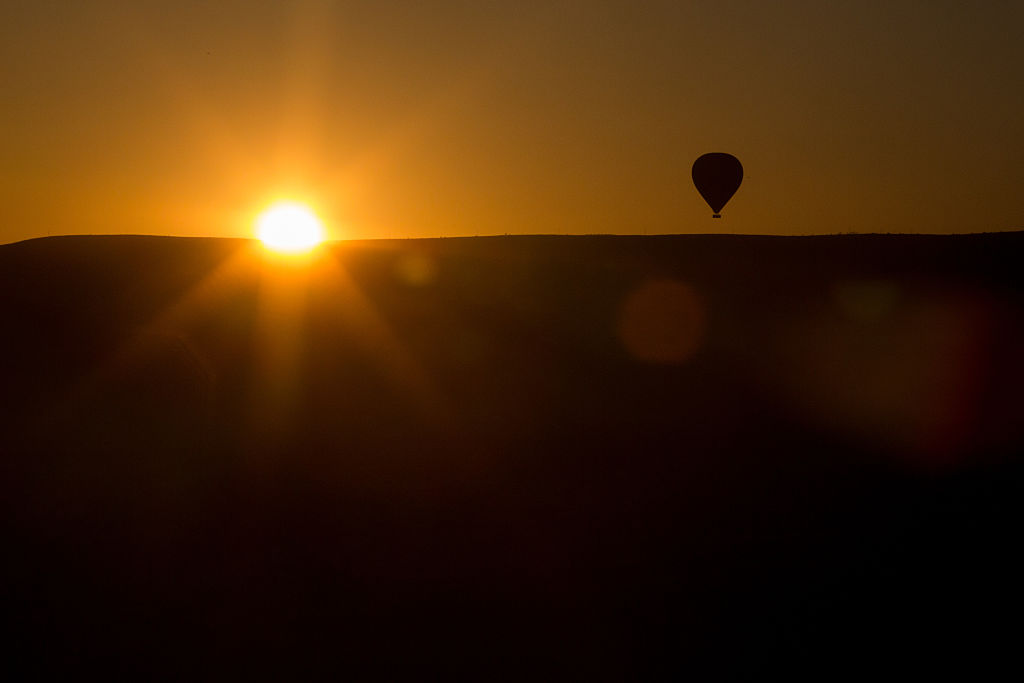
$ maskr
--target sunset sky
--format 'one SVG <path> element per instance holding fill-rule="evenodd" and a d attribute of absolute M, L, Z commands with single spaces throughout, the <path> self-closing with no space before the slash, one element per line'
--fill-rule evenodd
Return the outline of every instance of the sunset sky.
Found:
<path fill-rule="evenodd" d="M 0 243 L 50 234 L 109 233 L 251 236 L 254 215 L 276 199 L 304 200 L 317 209 L 334 238 L 420 237 L 515 233 L 702 233 L 959 232 L 1024 229 L 1024 4 L 1018 0 L 736 1 L 716 0 L 462 1 L 68 0 L 4 0 L 0 16 Z M 693 159 L 709 151 L 731 152 L 745 164 L 744 184 L 717 221 L 689 180 Z"/>

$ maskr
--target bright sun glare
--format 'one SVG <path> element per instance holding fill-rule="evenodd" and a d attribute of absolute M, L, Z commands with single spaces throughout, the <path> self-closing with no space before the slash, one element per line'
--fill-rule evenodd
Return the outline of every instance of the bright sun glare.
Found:
<path fill-rule="evenodd" d="M 275 251 L 293 253 L 309 251 L 324 240 L 324 230 L 320 220 L 310 208 L 302 204 L 291 202 L 281 202 L 273 205 L 260 214 L 256 221 L 256 235 L 267 248 Z"/>

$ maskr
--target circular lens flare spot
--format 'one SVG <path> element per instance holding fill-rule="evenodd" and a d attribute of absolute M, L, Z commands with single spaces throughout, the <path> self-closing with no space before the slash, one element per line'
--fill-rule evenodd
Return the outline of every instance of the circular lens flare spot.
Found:
<path fill-rule="evenodd" d="M 705 317 L 701 299 L 693 289 L 685 283 L 669 279 L 645 281 L 630 293 L 623 305 L 620 315 L 618 332 L 623 345 L 634 359 L 651 363 L 675 364 L 687 361 L 701 346 L 705 329 Z"/>
<path fill-rule="evenodd" d="M 267 248 L 277 252 L 295 253 L 309 251 L 324 240 L 324 231 L 321 221 L 309 207 L 295 202 L 282 202 L 273 205 L 259 215 L 256 221 L 256 235 Z"/>

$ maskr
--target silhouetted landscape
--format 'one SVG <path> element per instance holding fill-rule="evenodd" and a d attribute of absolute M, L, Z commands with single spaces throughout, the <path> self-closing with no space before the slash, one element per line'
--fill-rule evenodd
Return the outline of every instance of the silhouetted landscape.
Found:
<path fill-rule="evenodd" d="M 988 660 L 1017 650 L 1023 564 L 1018 557 L 1024 477 L 1024 232 L 967 235 L 707 236 L 528 236 L 335 242 L 301 260 L 270 255 L 248 240 L 119 236 L 53 237 L 0 246 L 0 426 L 4 621 L 17 662 L 41 673 L 99 671 L 136 677 L 304 678 L 327 671 L 346 679 L 647 679 L 709 670 L 755 678 L 778 667 L 824 660 L 837 669 L 888 661 Z"/>

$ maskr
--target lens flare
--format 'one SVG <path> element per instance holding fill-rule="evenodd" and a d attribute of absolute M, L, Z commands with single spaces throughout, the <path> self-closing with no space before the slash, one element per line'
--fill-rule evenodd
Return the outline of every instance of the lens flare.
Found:
<path fill-rule="evenodd" d="M 689 285 L 679 281 L 669 279 L 648 280 L 634 289 L 624 301 L 620 315 L 618 332 L 623 345 L 634 359 L 650 363 L 676 364 L 685 362 L 696 353 L 702 344 L 705 328 L 705 316 L 701 298 Z"/>
<path fill-rule="evenodd" d="M 302 204 L 291 202 L 282 202 L 273 205 L 258 216 L 256 223 L 256 235 L 267 248 L 274 251 L 289 253 L 297 253 L 309 251 L 322 242 L 325 237 L 321 221 L 309 207 Z"/>

